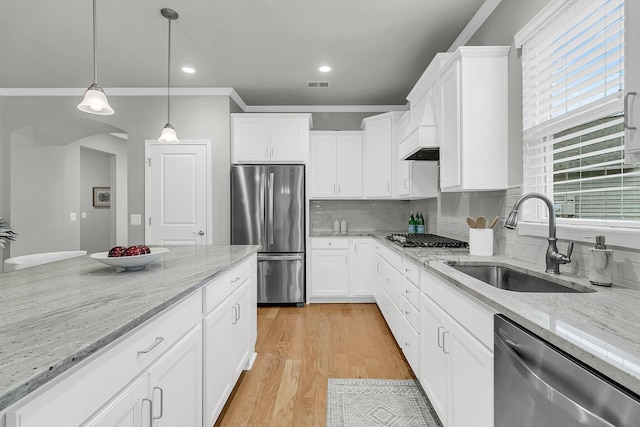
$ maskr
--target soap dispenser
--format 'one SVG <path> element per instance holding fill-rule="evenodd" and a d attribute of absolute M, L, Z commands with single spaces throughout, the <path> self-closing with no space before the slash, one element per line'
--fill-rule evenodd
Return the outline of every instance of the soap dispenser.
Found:
<path fill-rule="evenodd" d="M 612 286 L 613 270 L 613 251 L 606 249 L 605 240 L 605 236 L 600 235 L 595 237 L 596 241 L 595 249 L 591 249 L 591 258 L 589 279 L 592 284 L 600 286 Z"/>

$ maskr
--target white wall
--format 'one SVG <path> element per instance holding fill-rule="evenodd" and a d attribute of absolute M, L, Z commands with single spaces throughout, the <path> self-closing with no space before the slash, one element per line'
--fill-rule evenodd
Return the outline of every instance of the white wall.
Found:
<path fill-rule="evenodd" d="M 22 218 L 10 218 L 12 196 L 10 178 L 11 163 L 8 157 L 11 153 L 11 140 L 20 137 L 15 133 L 36 124 L 44 124 L 62 132 L 68 131 L 72 136 L 67 141 L 74 141 L 99 132 L 83 134 L 79 130 L 83 122 L 91 121 L 105 128 L 111 128 L 128 134 L 127 151 L 127 174 L 128 182 L 127 217 L 134 213 L 144 215 L 144 140 L 157 138 L 166 121 L 166 98 L 159 96 L 110 96 L 109 100 L 116 113 L 111 116 L 95 116 L 77 111 L 76 104 L 80 101 L 74 97 L 0 97 L 3 112 L 0 116 L 0 147 L 2 155 L 0 198 L 3 202 L 0 216 L 7 217 L 14 223 L 26 221 Z M 212 143 L 213 234 L 214 244 L 229 244 L 229 208 L 230 127 L 229 114 L 232 104 L 228 96 L 173 96 L 171 104 L 171 120 L 180 139 L 210 139 Z M 144 226 L 132 226 L 128 225 L 128 244 L 144 242 Z M 52 191 L 45 179 L 39 183 L 48 191 Z M 9 251 L 3 251 L 3 258 L 14 255 Z M 15 226 L 19 233 L 26 229 Z M 26 238 L 21 233 L 19 240 Z"/>
<path fill-rule="evenodd" d="M 116 192 L 112 191 L 111 195 L 112 199 L 111 206 L 107 208 L 93 207 L 93 187 L 111 187 L 112 164 L 116 163 L 111 161 L 115 155 L 81 146 L 80 151 L 80 208 L 78 214 L 78 221 L 80 228 L 80 250 L 86 250 L 88 254 L 110 250 L 115 240 L 115 228 L 111 228 L 113 214 L 116 208 L 115 198 Z"/>

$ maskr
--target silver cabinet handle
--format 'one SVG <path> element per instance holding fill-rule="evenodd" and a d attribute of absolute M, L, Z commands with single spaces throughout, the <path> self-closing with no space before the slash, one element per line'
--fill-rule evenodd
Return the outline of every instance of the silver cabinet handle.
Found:
<path fill-rule="evenodd" d="M 200 236 L 202 236 L 206 233 L 202 230 L 201 230 L 197 232 L 192 232 L 192 234 L 196 234 Z"/>
<path fill-rule="evenodd" d="M 240 277 L 235 277 L 232 281 L 231 279 L 231 283 L 234 283 L 238 281 L 239 279 L 240 281 Z"/>
<path fill-rule="evenodd" d="M 448 333 L 449 335 L 449 331 L 444 331 L 442 335 L 442 349 L 445 354 L 451 354 L 447 351 L 446 350 L 446 344 L 445 337 Z"/>
<path fill-rule="evenodd" d="M 266 147 L 266 152 L 265 157 L 268 158 L 269 158 L 269 147 Z"/>
<path fill-rule="evenodd" d="M 162 418 L 163 416 L 163 403 L 164 399 L 163 394 L 163 389 L 160 387 L 153 387 L 153 392 L 155 392 L 155 390 L 159 390 L 160 392 L 160 415 L 157 417 L 152 417 L 152 420 L 157 420 Z"/>
<path fill-rule="evenodd" d="M 511 361 L 511 365 L 525 378 L 534 389 L 537 392 L 546 399 L 561 407 L 567 415 L 571 416 L 577 421 L 584 425 L 603 426 L 613 426 L 612 424 L 580 405 L 552 386 L 530 368 L 518 355 L 513 349 L 510 344 L 496 334 L 494 345 Z"/>
<path fill-rule="evenodd" d="M 274 156 L 274 147 L 271 147 L 271 158 L 275 157 Z"/>
<path fill-rule="evenodd" d="M 638 92 L 627 92 L 624 97 L 624 125 L 625 129 L 630 130 L 635 130 L 638 128 L 635 126 L 630 126 L 629 113 L 628 115 L 629 108 L 629 104 L 628 100 L 630 96 L 636 96 Z"/>
<path fill-rule="evenodd" d="M 342 185 L 338 184 L 338 194 L 341 194 L 341 186 Z"/>
<path fill-rule="evenodd" d="M 238 302 L 237 304 L 238 308 L 237 307 L 238 321 L 239 321 L 241 317 L 241 306 Z"/>
<path fill-rule="evenodd" d="M 404 189 L 408 189 L 409 188 L 408 185 L 408 178 L 404 178 Z"/>
<path fill-rule="evenodd" d="M 442 349 L 444 344 L 441 344 L 441 331 L 444 330 L 444 326 L 440 326 L 437 331 L 438 347 Z"/>
<path fill-rule="evenodd" d="M 238 304 L 234 304 L 232 307 L 232 325 L 235 325 L 237 322 L 237 309 L 236 305 Z"/>
<path fill-rule="evenodd" d="M 155 341 L 154 342 L 148 349 L 139 351 L 136 353 L 141 354 L 145 354 L 150 352 L 155 348 L 161 343 L 163 342 L 164 338 L 162 337 L 156 337 Z"/>
<path fill-rule="evenodd" d="M 153 404 L 151 400 L 146 398 L 143 398 L 142 401 L 143 404 L 145 401 L 149 403 L 149 426 L 152 427 L 153 419 Z"/>

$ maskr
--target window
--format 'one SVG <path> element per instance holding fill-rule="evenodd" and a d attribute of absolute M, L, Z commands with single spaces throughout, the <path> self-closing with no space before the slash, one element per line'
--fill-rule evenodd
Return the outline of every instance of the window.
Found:
<path fill-rule="evenodd" d="M 624 87 L 624 2 L 620 0 L 575 0 L 555 3 L 555 11 L 533 30 L 526 28 L 516 36 L 517 43 L 522 46 L 523 90 L 524 192 L 541 192 L 553 199 L 557 217 L 562 218 L 613 221 L 640 221 L 640 166 L 625 164 L 622 96 Z M 525 220 L 543 220 L 547 216 L 546 207 L 532 203 L 523 206 Z"/>

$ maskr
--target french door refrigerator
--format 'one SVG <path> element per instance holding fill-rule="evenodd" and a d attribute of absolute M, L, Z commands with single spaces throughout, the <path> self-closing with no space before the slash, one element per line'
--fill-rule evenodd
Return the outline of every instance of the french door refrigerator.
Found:
<path fill-rule="evenodd" d="M 295 304 L 303 306 L 305 298 L 304 252 L 305 248 L 305 172 L 304 165 L 231 165 L 231 243 L 238 245 L 261 245 L 258 255 L 258 277 L 257 290 L 258 304 Z"/>

